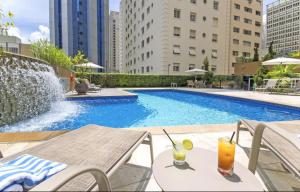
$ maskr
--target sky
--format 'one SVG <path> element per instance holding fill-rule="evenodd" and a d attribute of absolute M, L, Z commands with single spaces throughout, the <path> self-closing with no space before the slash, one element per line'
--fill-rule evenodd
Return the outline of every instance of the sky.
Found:
<path fill-rule="evenodd" d="M 22 41 L 24 43 L 34 42 L 35 41 L 42 38 L 46 38 L 49 39 L 49 0 L 0 0 L 0 6 L 5 12 L 12 11 L 14 14 L 14 22 L 16 27 L 10 29 L 8 34 L 18 36 Z M 110 6 L 110 10 L 118 11 L 119 9 L 120 0 L 109 0 Z M 276 0 L 264 0 L 264 4 L 268 4 Z"/>

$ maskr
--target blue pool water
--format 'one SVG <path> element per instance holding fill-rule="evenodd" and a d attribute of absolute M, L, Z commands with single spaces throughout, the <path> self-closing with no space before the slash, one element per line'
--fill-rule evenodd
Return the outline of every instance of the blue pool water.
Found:
<path fill-rule="evenodd" d="M 36 129 L 47 130 L 70 130 L 79 128 L 88 124 L 94 124 L 116 128 L 135 127 L 163 126 L 182 125 L 221 124 L 235 123 L 240 119 L 249 119 L 261 121 L 275 121 L 300 120 L 300 109 L 247 100 L 236 99 L 229 97 L 217 96 L 205 94 L 179 91 L 162 90 L 158 91 L 135 91 L 139 98 L 133 98 L 87 99 L 64 101 L 72 106 L 70 110 L 76 111 L 61 119 L 57 117 L 57 120 L 48 123 L 43 123 L 43 127 L 36 127 Z"/>

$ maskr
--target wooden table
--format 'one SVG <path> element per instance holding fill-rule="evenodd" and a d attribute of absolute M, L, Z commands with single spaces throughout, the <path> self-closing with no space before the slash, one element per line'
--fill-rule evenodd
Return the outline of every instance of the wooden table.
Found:
<path fill-rule="evenodd" d="M 175 166 L 173 163 L 173 159 L 172 150 L 169 150 L 162 153 L 155 159 L 152 169 L 153 169 L 153 174 L 158 185 L 165 191 L 263 191 L 263 188 L 260 182 L 255 176 L 254 174 L 237 162 L 235 162 L 234 173 L 233 177 L 225 177 L 220 174 L 217 170 L 217 153 L 202 149 L 196 148 L 191 151 L 187 153 L 186 161 L 186 165 L 182 166 Z"/>

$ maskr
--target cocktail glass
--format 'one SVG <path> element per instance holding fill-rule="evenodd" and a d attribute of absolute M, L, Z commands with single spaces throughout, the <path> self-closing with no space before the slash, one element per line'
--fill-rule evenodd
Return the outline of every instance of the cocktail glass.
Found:
<path fill-rule="evenodd" d="M 222 175 L 227 176 L 232 176 L 233 174 L 234 163 L 235 151 L 235 145 L 236 145 L 232 140 L 230 143 L 230 138 L 226 137 L 225 137 L 218 139 L 218 170 Z"/>
<path fill-rule="evenodd" d="M 173 153 L 174 163 L 176 165 L 184 165 L 185 163 L 186 155 L 186 151 L 184 147 L 181 143 L 177 142 L 175 144 L 175 149 L 173 149 Z"/>

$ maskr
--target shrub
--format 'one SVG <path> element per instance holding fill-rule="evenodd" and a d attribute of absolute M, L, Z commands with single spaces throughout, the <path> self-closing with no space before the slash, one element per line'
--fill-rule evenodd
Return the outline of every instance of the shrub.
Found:
<path fill-rule="evenodd" d="M 34 56 L 42 60 L 46 61 L 50 64 L 54 66 L 59 66 L 67 69 L 71 69 L 73 65 L 70 57 L 66 55 L 64 51 L 55 47 L 55 46 L 51 44 L 46 40 L 38 40 L 38 41 L 32 44 L 31 47 Z"/>
<path fill-rule="evenodd" d="M 173 81 L 173 83 L 177 83 L 178 86 L 186 86 L 187 82 L 187 80 L 191 80 L 195 77 L 189 76 L 178 76 L 156 75 L 141 75 L 121 74 L 99 73 L 77 73 L 76 76 L 80 78 L 85 78 L 89 79 L 91 76 L 91 79 L 92 83 L 106 87 L 112 88 L 117 87 L 168 87 Z"/>

